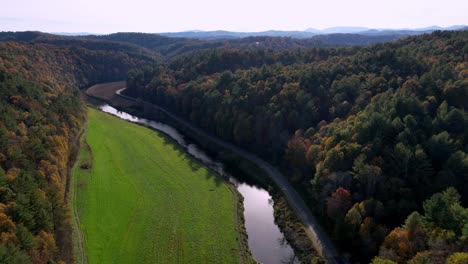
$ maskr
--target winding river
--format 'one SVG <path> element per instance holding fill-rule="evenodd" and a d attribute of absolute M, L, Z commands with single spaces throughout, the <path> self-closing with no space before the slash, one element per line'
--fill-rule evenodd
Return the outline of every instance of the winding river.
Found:
<path fill-rule="evenodd" d="M 174 140 L 190 154 L 222 176 L 229 178 L 244 198 L 244 211 L 245 225 L 248 236 L 249 247 L 255 260 L 261 263 L 269 264 L 294 263 L 299 263 L 291 247 L 286 241 L 283 235 L 274 220 L 272 199 L 269 193 L 264 189 L 240 181 L 225 171 L 222 164 L 212 159 L 202 150 L 196 145 L 186 141 L 183 135 L 173 127 L 159 122 L 133 116 L 127 113 L 119 111 L 107 104 L 98 107 L 103 111 L 116 116 L 122 119 L 141 124 L 162 132 L 170 137 Z"/>

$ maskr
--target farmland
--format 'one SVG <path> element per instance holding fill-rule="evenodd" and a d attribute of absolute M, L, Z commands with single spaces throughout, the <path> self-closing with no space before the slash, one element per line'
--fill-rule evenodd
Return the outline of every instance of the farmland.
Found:
<path fill-rule="evenodd" d="M 79 220 L 88 261 L 92 263 L 232 263 L 242 262 L 241 244 L 238 210 L 239 202 L 237 193 L 229 186 L 185 153 L 168 138 L 152 130 L 124 121 L 112 116 L 90 108 L 88 129 L 85 138 L 90 148 L 83 144 L 74 172 L 74 204 Z M 79 252 L 74 254 L 80 256 Z"/>

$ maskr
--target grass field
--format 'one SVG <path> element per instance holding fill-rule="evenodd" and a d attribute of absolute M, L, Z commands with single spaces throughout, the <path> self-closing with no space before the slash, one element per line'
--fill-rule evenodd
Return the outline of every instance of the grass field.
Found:
<path fill-rule="evenodd" d="M 152 130 L 124 121 L 112 116 L 90 108 L 89 113 L 89 125 L 86 138 L 92 152 L 83 143 L 74 173 L 74 198 L 73 204 L 77 212 L 89 263 L 235 263 L 244 262 L 246 253 L 239 249 L 245 247 L 241 243 L 238 209 L 238 197 L 234 190 L 186 154 L 168 138 Z M 91 168 L 82 169 L 84 164 Z"/>

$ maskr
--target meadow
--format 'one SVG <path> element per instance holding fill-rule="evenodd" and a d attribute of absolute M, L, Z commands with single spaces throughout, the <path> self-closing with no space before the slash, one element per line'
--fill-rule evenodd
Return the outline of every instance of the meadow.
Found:
<path fill-rule="evenodd" d="M 239 197 L 234 189 L 188 155 L 178 146 L 167 137 L 153 130 L 133 124 L 89 107 L 88 112 L 89 117 L 87 133 L 85 139 L 90 148 L 83 142 L 77 163 L 74 169 L 74 192 L 73 205 L 77 212 L 88 263 L 235 263 L 244 262 L 243 241 L 240 237 L 241 223 L 239 216 Z M 81 256 L 80 252 L 75 252 L 75 256 Z"/>

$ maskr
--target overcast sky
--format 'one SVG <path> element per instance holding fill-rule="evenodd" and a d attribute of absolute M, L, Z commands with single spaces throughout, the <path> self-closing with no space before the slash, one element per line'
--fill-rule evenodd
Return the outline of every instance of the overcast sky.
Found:
<path fill-rule="evenodd" d="M 259 31 L 272 29 L 287 30 L 304 30 L 311 27 L 320 29 L 338 26 L 361 26 L 373 28 L 412 28 L 436 25 L 441 26 L 468 24 L 468 0 L 299 0 L 164 0 L 46 0 L 6 0 L 1 3 L 0 14 L 0 31 L 39 30 L 49 32 L 79 32 L 106 33 L 127 31 L 144 32 L 172 32 L 198 29 L 203 30 Z"/>

